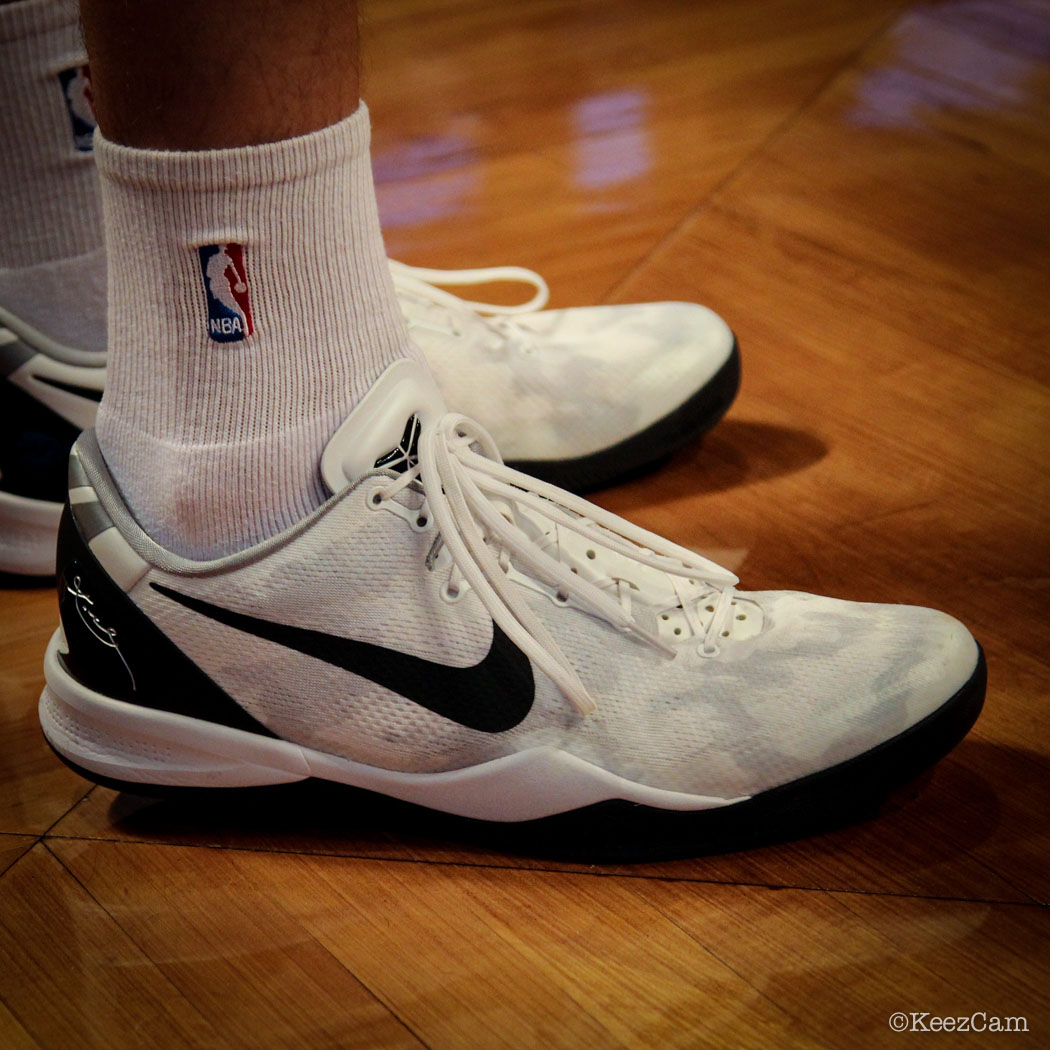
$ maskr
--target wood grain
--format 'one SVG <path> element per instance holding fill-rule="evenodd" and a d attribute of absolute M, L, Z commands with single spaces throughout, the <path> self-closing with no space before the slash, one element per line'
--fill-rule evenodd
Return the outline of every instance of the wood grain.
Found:
<path fill-rule="evenodd" d="M 0 839 L 0 876 L 34 845 L 37 841 L 36 837 L 30 836 L 1 834 Z"/>
<path fill-rule="evenodd" d="M 967 1047 L 981 1036 L 896 1034 L 886 1024 L 892 1011 L 1027 1016 L 1031 1032 L 1009 1042 L 1040 1047 L 1050 1026 L 1050 748 L 1046 733 L 1050 635 L 1050 6 L 1042 0 L 824 0 L 497 2 L 490 0 L 372 0 L 365 7 L 365 92 L 372 108 L 376 175 L 389 252 L 412 263 L 454 267 L 522 262 L 545 272 L 558 304 L 676 298 L 706 302 L 730 320 L 744 348 L 744 388 L 727 421 L 653 475 L 600 494 L 602 504 L 729 563 L 749 585 L 939 606 L 970 624 L 989 656 L 987 708 L 973 733 L 934 770 L 893 797 L 876 819 L 815 838 L 742 853 L 662 864 L 594 867 L 513 855 L 460 838 L 432 819 L 361 810 L 330 794 L 279 793 L 263 803 L 184 806 L 144 802 L 86 785 L 52 758 L 35 726 L 41 655 L 55 616 L 49 589 L 3 589 L 0 603 L 0 1045 L 37 1048 L 389 1046 L 403 1047 L 893 1047 L 923 1040 Z"/>

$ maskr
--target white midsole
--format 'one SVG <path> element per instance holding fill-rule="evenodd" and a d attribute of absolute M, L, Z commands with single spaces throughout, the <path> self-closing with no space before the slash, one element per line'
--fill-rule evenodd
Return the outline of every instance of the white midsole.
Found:
<path fill-rule="evenodd" d="M 56 544 L 58 527 L 62 509 L 62 503 L 31 499 L 0 491 L 0 572 L 15 573 L 27 575 L 53 575 L 55 571 Z"/>
<path fill-rule="evenodd" d="M 377 768 L 278 739 L 116 700 L 82 686 L 65 670 L 57 656 L 67 648 L 61 628 L 52 636 L 45 658 L 46 685 L 39 702 L 40 719 L 46 738 L 59 753 L 91 772 L 117 780 L 156 785 L 231 787 L 286 783 L 314 777 L 358 787 L 459 816 L 502 822 L 537 819 L 615 798 L 662 809 L 687 811 L 717 808 L 745 800 L 715 798 L 658 789 L 634 783 L 554 747 L 535 748 L 459 770 L 434 773 L 407 773 Z"/>

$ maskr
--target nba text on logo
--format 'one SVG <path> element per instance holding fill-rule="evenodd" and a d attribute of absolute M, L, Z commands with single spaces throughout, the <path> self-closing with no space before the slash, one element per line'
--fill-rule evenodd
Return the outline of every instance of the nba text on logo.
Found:
<path fill-rule="evenodd" d="M 219 342 L 240 342 L 254 332 L 243 245 L 232 243 L 201 246 L 198 250 L 208 309 L 208 333 L 213 340 Z"/>

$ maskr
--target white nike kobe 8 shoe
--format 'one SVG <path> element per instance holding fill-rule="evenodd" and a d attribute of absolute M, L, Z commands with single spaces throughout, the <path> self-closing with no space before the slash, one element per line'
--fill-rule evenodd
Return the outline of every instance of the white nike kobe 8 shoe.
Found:
<path fill-rule="evenodd" d="M 450 405 L 483 423 L 516 467 L 579 492 L 614 483 L 650 467 L 715 424 L 727 410 L 739 387 L 739 356 L 732 332 L 721 318 L 704 307 L 683 302 L 544 310 L 547 288 L 540 275 L 517 267 L 456 271 L 425 270 L 390 261 L 402 313 Z M 105 378 L 104 356 L 58 345 L 0 308 L 0 572 L 47 575 L 54 571 L 55 535 L 63 501 L 67 452 L 81 429 L 93 425 Z M 528 303 L 509 308 L 462 300 L 428 282 L 459 286 L 498 280 L 524 281 L 535 290 Z"/>
<path fill-rule="evenodd" d="M 947 752 L 974 723 L 984 696 L 981 650 L 961 623 L 924 608 L 856 604 L 796 593 L 739 591 L 734 575 L 697 555 L 501 463 L 490 436 L 464 416 L 445 412 L 441 396 L 419 366 L 402 360 L 389 368 L 336 434 L 321 459 L 331 498 L 296 526 L 248 551 L 202 564 L 163 550 L 138 528 L 121 500 L 89 431 L 79 439 L 71 458 L 69 497 L 59 540 L 60 625 L 47 650 L 40 716 L 47 739 L 64 760 L 89 778 L 147 795 L 168 788 L 217 789 L 324 779 L 497 828 L 520 848 L 600 860 L 691 854 L 795 834 L 854 814 Z"/>
<path fill-rule="evenodd" d="M 655 464 L 714 425 L 727 410 L 739 387 L 741 364 L 733 333 L 723 319 L 706 307 L 682 301 L 545 310 L 548 288 L 540 275 L 517 266 L 443 272 L 390 262 L 401 309 L 414 341 L 422 350 L 449 405 L 482 424 L 493 437 L 506 460 L 519 470 L 579 493 L 621 481 Z M 458 287 L 499 282 L 522 282 L 535 290 L 530 300 L 512 308 L 463 299 L 437 286 Z"/>

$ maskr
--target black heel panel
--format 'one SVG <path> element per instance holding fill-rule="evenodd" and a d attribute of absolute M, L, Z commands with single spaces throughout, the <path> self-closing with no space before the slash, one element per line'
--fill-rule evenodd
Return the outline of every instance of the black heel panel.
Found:
<path fill-rule="evenodd" d="M 70 449 L 80 430 L 8 380 L 0 380 L 0 489 L 21 497 L 58 503 L 65 499 L 67 464 Z"/>
<path fill-rule="evenodd" d="M 60 617 L 69 652 L 59 655 L 64 667 L 79 683 L 106 696 L 153 709 L 167 711 L 267 736 L 276 735 L 251 716 L 177 648 L 109 577 L 89 548 L 68 505 L 63 510 L 59 530 L 57 554 L 57 583 Z"/>

